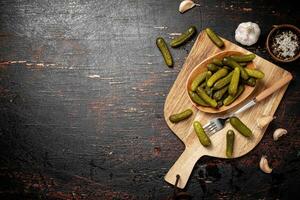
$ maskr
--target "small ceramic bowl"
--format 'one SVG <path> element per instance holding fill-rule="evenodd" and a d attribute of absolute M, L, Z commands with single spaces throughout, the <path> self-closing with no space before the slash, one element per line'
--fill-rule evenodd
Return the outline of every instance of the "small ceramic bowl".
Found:
<path fill-rule="evenodd" d="M 279 61 L 277 62 L 282 62 L 286 63 L 295 61 L 296 60 L 300 57 L 300 52 L 299 50 L 298 54 L 293 57 L 289 59 L 282 59 L 278 57 L 273 53 L 271 48 L 272 42 L 273 37 L 279 32 L 277 31 L 283 31 L 290 30 L 298 36 L 298 40 L 300 40 L 300 29 L 293 25 L 287 24 L 283 24 L 281 25 L 273 25 L 273 27 L 269 34 L 268 34 L 266 42 L 266 47 L 268 52 L 274 60 Z"/>

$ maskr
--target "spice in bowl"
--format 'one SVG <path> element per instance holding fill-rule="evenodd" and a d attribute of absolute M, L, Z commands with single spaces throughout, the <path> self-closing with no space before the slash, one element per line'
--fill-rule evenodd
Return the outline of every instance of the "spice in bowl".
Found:
<path fill-rule="evenodd" d="M 269 52 L 274 59 L 278 61 L 285 62 L 290 62 L 296 60 L 300 55 L 300 36 L 299 29 L 291 25 L 282 25 L 280 26 L 276 26 L 270 33 L 267 40 L 267 47 Z"/>
<path fill-rule="evenodd" d="M 275 56 L 279 58 L 284 60 L 288 60 L 296 56 L 299 52 L 299 39 L 297 35 L 298 34 L 296 34 L 290 30 L 286 30 L 288 31 L 277 31 L 272 41 L 271 48 L 272 51 Z"/>

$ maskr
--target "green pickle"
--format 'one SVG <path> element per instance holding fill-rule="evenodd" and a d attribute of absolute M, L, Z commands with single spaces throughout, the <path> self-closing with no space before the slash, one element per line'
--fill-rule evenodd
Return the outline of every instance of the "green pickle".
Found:
<path fill-rule="evenodd" d="M 212 63 L 211 63 L 207 65 L 207 69 L 212 72 L 216 72 L 217 71 L 221 68 L 220 67 Z"/>
<path fill-rule="evenodd" d="M 199 96 L 207 103 L 211 106 L 215 108 L 216 106 L 217 108 L 217 102 L 209 96 L 207 95 L 203 88 L 199 87 L 198 87 L 196 91 Z"/>
<path fill-rule="evenodd" d="M 191 89 L 192 91 L 196 91 L 196 90 L 200 83 L 201 84 L 206 78 L 207 71 L 205 71 L 203 72 L 196 77 L 193 81 L 191 85 Z"/>
<path fill-rule="evenodd" d="M 206 103 L 203 99 L 200 98 L 198 94 L 192 91 L 189 91 L 189 95 L 192 100 L 192 101 L 198 105 L 206 107 L 210 106 L 210 105 Z"/>
<path fill-rule="evenodd" d="M 204 88 L 206 87 L 206 81 L 201 84 L 200 85 L 199 87 Z"/>
<path fill-rule="evenodd" d="M 196 133 L 200 142 L 203 146 L 207 147 L 211 145 L 211 142 L 209 138 L 206 134 L 201 124 L 199 123 L 201 122 L 195 121 L 194 120 L 193 126 Z"/>
<path fill-rule="evenodd" d="M 219 70 L 211 76 L 207 82 L 207 86 L 210 87 L 212 87 L 214 83 L 220 79 L 228 74 L 228 70 L 223 68 L 222 68 Z"/>
<path fill-rule="evenodd" d="M 204 90 L 209 97 L 212 97 L 212 93 L 213 91 L 211 90 L 213 89 L 207 86 L 207 82 L 210 78 L 212 76 L 212 72 L 210 71 L 208 71 L 206 77 L 205 85 L 204 88 L 203 86 Z"/>
<path fill-rule="evenodd" d="M 226 136 L 226 155 L 229 159 L 230 158 L 232 157 L 234 144 L 235 135 L 234 131 L 230 130 L 228 130 Z"/>
<path fill-rule="evenodd" d="M 210 71 L 208 71 L 206 75 L 206 83 L 212 75 L 212 72 Z"/>
<path fill-rule="evenodd" d="M 236 100 L 243 92 L 245 87 L 243 86 L 245 85 L 239 85 L 237 93 L 233 96 L 229 95 L 224 99 L 223 103 L 226 107 L 227 106 L 234 102 L 234 100 Z"/>
<path fill-rule="evenodd" d="M 156 40 L 156 44 L 159 49 L 161 52 L 165 62 L 167 66 L 172 67 L 173 65 L 173 59 L 171 54 L 168 48 L 166 43 L 162 37 L 158 37 Z"/>
<path fill-rule="evenodd" d="M 208 87 L 207 85 L 205 88 L 205 90 L 206 94 L 210 97 L 212 97 L 213 93 L 213 89 Z"/>
<path fill-rule="evenodd" d="M 249 76 L 245 70 L 247 68 L 243 68 L 243 67 L 238 64 L 240 63 L 238 63 L 232 59 L 228 57 L 224 57 L 226 58 L 223 58 L 223 62 L 224 64 L 229 66 L 234 69 L 235 68 L 237 67 L 240 68 L 241 74 L 242 79 L 246 80 L 250 77 Z"/>
<path fill-rule="evenodd" d="M 230 83 L 233 73 L 234 72 L 230 72 L 228 75 L 221 79 L 216 82 L 213 87 L 214 90 L 218 90 L 222 88 L 228 84 Z"/>
<path fill-rule="evenodd" d="M 205 30 L 207 34 L 214 44 L 220 48 L 222 48 L 224 45 L 224 43 L 220 37 L 210 28 L 206 28 Z"/>
<path fill-rule="evenodd" d="M 182 45 L 188 41 L 188 40 L 192 38 L 192 37 L 197 31 L 195 26 L 191 26 L 186 32 L 181 35 L 177 37 L 172 40 L 171 39 L 170 46 L 174 48 L 177 47 L 181 46 Z"/>
<path fill-rule="evenodd" d="M 223 65 L 222 60 L 218 58 L 213 58 L 212 63 L 220 67 L 224 66 Z"/>
<path fill-rule="evenodd" d="M 245 68 L 245 69 L 249 76 L 255 78 L 260 79 L 264 78 L 265 74 L 261 71 L 257 69 L 253 69 Z"/>
<path fill-rule="evenodd" d="M 173 123 L 177 123 L 190 117 L 193 113 L 194 112 L 190 109 L 188 109 L 180 113 L 171 115 L 169 118 L 169 120 Z"/>
<path fill-rule="evenodd" d="M 231 58 L 237 62 L 249 62 L 253 60 L 256 56 L 255 54 L 249 54 L 245 55 L 234 55 L 229 57 Z"/>
<path fill-rule="evenodd" d="M 245 81 L 244 79 L 243 82 L 243 83 L 249 86 L 254 87 L 256 84 L 256 79 L 252 77 L 249 78 L 249 79 Z"/>
<path fill-rule="evenodd" d="M 213 97 L 216 101 L 220 101 L 224 95 L 225 95 L 228 90 L 228 86 L 223 87 L 222 89 L 218 90 L 213 94 Z"/>
<path fill-rule="evenodd" d="M 230 82 L 228 90 L 229 94 L 233 96 L 237 93 L 239 81 L 240 73 L 240 68 L 236 67 L 233 72 L 232 78 Z"/>
<path fill-rule="evenodd" d="M 238 118 L 236 117 L 231 117 L 230 120 L 230 124 L 240 133 L 244 136 L 247 137 L 251 137 L 253 135 L 251 130 Z"/>

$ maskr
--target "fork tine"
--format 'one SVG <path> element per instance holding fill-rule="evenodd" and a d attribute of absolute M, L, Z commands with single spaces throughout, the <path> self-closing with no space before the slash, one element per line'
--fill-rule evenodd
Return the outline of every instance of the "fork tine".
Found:
<path fill-rule="evenodd" d="M 214 134 L 223 128 L 224 128 L 225 123 L 228 118 L 214 118 L 212 119 L 207 123 L 203 126 L 203 128 L 207 135 L 210 136 Z"/>
<path fill-rule="evenodd" d="M 213 126 L 214 128 L 214 124 L 213 123 L 211 124 L 207 127 L 206 126 L 205 130 L 208 130 L 212 128 Z"/>
<path fill-rule="evenodd" d="M 207 129 L 214 125 L 213 121 L 212 123 L 211 121 L 210 123 L 205 125 L 205 126 L 202 128 Z"/>
<path fill-rule="evenodd" d="M 208 124 L 210 125 L 208 126 L 204 129 L 206 133 L 207 132 L 212 132 L 212 131 L 217 129 L 217 127 L 215 123 L 210 123 L 212 124 Z"/>
<path fill-rule="evenodd" d="M 212 127 L 216 125 L 214 124 L 216 123 L 212 122 L 206 127 L 204 128 L 209 129 Z"/>
<path fill-rule="evenodd" d="M 215 128 L 213 125 L 211 126 L 207 127 L 209 128 L 204 129 L 204 130 L 209 132 Z"/>
<path fill-rule="evenodd" d="M 206 132 L 210 132 L 210 129 L 213 127 L 211 126 L 203 130 Z"/>
<path fill-rule="evenodd" d="M 208 132 L 212 132 L 217 129 L 215 128 L 217 127 L 212 126 L 214 127 L 211 127 L 211 128 L 206 131 Z"/>
<path fill-rule="evenodd" d="M 210 136 L 217 132 L 217 130 L 215 129 L 212 131 L 207 133 L 208 136 Z"/>

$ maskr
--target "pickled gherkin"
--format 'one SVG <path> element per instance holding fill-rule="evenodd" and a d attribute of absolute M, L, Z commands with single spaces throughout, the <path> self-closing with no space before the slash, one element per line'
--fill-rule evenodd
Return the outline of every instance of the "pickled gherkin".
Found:
<path fill-rule="evenodd" d="M 251 130 L 238 118 L 236 117 L 230 117 L 230 121 L 229 119 L 231 125 L 240 133 L 244 136 L 247 137 L 251 137 L 253 135 Z"/>
<path fill-rule="evenodd" d="M 212 63 L 211 63 L 207 65 L 207 69 L 212 72 L 216 72 L 217 71 L 221 68 L 220 67 Z"/>
<path fill-rule="evenodd" d="M 237 67 L 236 67 L 233 72 L 232 78 L 230 82 L 228 90 L 229 94 L 233 96 L 237 93 L 239 81 L 240 73 L 240 69 Z"/>
<path fill-rule="evenodd" d="M 207 82 L 207 86 L 210 87 L 212 87 L 214 83 L 220 79 L 228 74 L 228 70 L 224 68 L 223 68 L 219 70 L 211 76 Z"/>
<path fill-rule="evenodd" d="M 196 77 L 193 81 L 191 85 L 191 89 L 192 91 L 196 91 L 196 90 L 199 85 L 200 84 L 206 79 L 207 71 L 205 71 L 203 72 Z"/>
<path fill-rule="evenodd" d="M 221 79 L 216 82 L 213 87 L 214 90 L 218 90 L 229 84 L 231 80 L 233 72 L 230 72 L 228 75 Z"/>
<path fill-rule="evenodd" d="M 251 77 L 245 81 L 244 79 L 243 82 L 243 83 L 252 87 L 254 87 L 256 84 L 256 79 L 252 77 Z"/>
<path fill-rule="evenodd" d="M 212 72 L 210 71 L 208 71 L 206 75 L 206 83 L 212 75 Z"/>
<path fill-rule="evenodd" d="M 170 46 L 172 47 L 174 47 L 172 48 L 178 47 L 182 45 L 192 38 L 195 34 L 197 31 L 195 26 L 191 26 L 186 32 L 177 37 L 172 40 L 171 39 Z"/>
<path fill-rule="evenodd" d="M 193 113 L 194 112 L 190 109 L 188 109 L 180 113 L 171 115 L 169 118 L 169 120 L 173 123 L 177 123 L 190 117 Z"/>
<path fill-rule="evenodd" d="M 233 55 L 229 57 L 237 62 L 249 62 L 253 60 L 256 56 L 255 54 L 249 54 L 245 55 Z"/>
<path fill-rule="evenodd" d="M 206 85 L 205 90 L 206 94 L 210 97 L 214 96 L 213 95 L 213 89 L 207 86 Z"/>
<path fill-rule="evenodd" d="M 212 88 L 211 88 L 207 86 L 207 82 L 210 78 L 212 76 L 212 72 L 210 71 L 208 71 L 206 77 L 205 85 L 204 90 L 209 97 L 212 97 L 212 92 L 213 92 Z"/>
<path fill-rule="evenodd" d="M 193 126 L 196 133 L 200 142 L 203 146 L 207 147 L 211 145 L 211 142 L 209 138 L 206 134 L 201 124 L 199 123 L 201 122 L 195 121 L 194 120 Z"/>
<path fill-rule="evenodd" d="M 206 81 L 202 83 L 202 85 L 201 83 L 199 87 L 201 88 L 205 88 L 206 86 Z"/>
<path fill-rule="evenodd" d="M 217 106 L 217 102 L 206 94 L 206 93 L 203 89 L 203 88 L 198 87 L 196 93 L 197 91 L 197 93 L 204 101 L 210 105 L 210 106 L 215 107 Z"/>
<path fill-rule="evenodd" d="M 210 105 L 206 103 L 203 99 L 201 99 L 197 93 L 192 91 L 189 91 L 189 95 L 192 100 L 192 101 L 198 105 L 200 105 L 206 107 L 210 106 Z"/>
<path fill-rule="evenodd" d="M 232 130 L 228 130 L 226 136 L 226 155 L 229 159 L 230 158 L 232 157 L 234 144 L 235 134 Z"/>
<path fill-rule="evenodd" d="M 173 65 L 173 59 L 169 50 L 166 43 L 162 37 L 158 37 L 156 40 L 156 44 L 159 49 L 161 52 L 165 62 L 167 66 L 172 67 Z"/>
<path fill-rule="evenodd" d="M 242 79 L 246 80 L 250 77 L 249 76 L 245 70 L 247 68 L 244 68 L 237 63 L 237 62 L 232 59 L 228 57 L 224 57 L 226 58 L 223 58 L 223 62 L 224 64 L 229 66 L 233 68 L 233 69 L 237 67 L 240 68 L 241 74 Z"/>
<path fill-rule="evenodd" d="M 222 60 L 218 58 L 213 58 L 212 63 L 220 67 L 224 66 L 223 65 Z"/>
<path fill-rule="evenodd" d="M 221 89 L 216 91 L 213 96 L 213 98 L 217 101 L 221 100 L 222 98 L 228 90 L 228 86 L 225 86 L 225 87 Z"/>
<path fill-rule="evenodd" d="M 220 48 L 222 48 L 224 45 L 224 43 L 220 37 L 210 28 L 206 28 L 205 30 L 207 34 L 214 44 Z"/>
<path fill-rule="evenodd" d="M 230 105 L 235 100 L 243 93 L 245 87 L 243 86 L 245 85 L 239 85 L 237 93 L 233 96 L 229 95 L 224 99 L 223 104 L 226 106 Z"/>
<path fill-rule="evenodd" d="M 257 69 L 253 69 L 245 68 L 245 69 L 249 76 L 254 78 L 261 79 L 264 77 L 264 73 L 261 71 Z"/>

